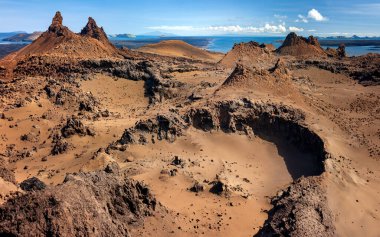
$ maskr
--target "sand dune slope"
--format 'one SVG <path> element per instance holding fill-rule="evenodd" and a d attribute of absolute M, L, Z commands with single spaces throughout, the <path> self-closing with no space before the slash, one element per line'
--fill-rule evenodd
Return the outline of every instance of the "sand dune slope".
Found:
<path fill-rule="evenodd" d="M 166 56 L 181 57 L 199 60 L 210 61 L 219 61 L 223 54 L 217 53 L 213 53 L 193 46 L 185 42 L 178 40 L 168 40 L 153 44 L 147 45 L 139 48 L 138 51 Z"/>

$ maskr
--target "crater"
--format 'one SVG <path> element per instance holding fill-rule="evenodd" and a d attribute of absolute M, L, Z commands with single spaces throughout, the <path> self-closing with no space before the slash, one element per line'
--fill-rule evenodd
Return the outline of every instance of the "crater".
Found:
<path fill-rule="evenodd" d="M 327 155 L 323 140 L 303 123 L 305 116 L 302 112 L 292 108 L 278 105 L 226 101 L 214 104 L 211 108 L 198 108 L 187 111 L 184 115 L 175 114 L 159 115 L 154 119 L 137 122 L 135 128 L 127 129 L 121 139 L 109 147 L 108 152 L 120 160 L 133 156 L 135 165 L 129 168 L 139 169 L 134 178 L 146 182 L 150 186 L 160 202 L 170 210 L 188 220 L 199 219 L 199 225 L 218 225 L 218 220 L 209 216 L 222 212 L 231 218 L 222 222 L 223 229 L 218 233 L 224 237 L 242 230 L 247 230 L 247 235 L 252 235 L 252 225 L 258 229 L 268 217 L 263 211 L 271 208 L 268 199 L 300 177 L 318 176 L 324 172 L 324 161 Z M 195 184 L 202 191 L 195 193 L 190 191 Z M 231 201 L 240 205 L 226 210 Z M 245 218 L 241 216 L 247 209 L 251 210 L 250 215 Z M 181 159 L 181 165 L 173 165 L 174 158 Z M 194 226 L 190 225 L 181 227 L 190 231 Z M 215 193 L 215 184 L 220 185 Z M 213 219 L 217 223 L 209 223 Z"/>

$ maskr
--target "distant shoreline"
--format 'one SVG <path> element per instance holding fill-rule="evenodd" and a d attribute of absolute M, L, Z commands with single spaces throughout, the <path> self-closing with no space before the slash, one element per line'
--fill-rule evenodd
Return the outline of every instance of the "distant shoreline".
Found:
<path fill-rule="evenodd" d="M 243 42 L 256 41 L 260 43 L 273 44 L 277 49 L 282 43 L 285 37 L 233 37 L 229 36 L 225 37 L 221 37 L 201 36 L 203 37 L 187 36 L 182 37 L 180 36 L 164 37 L 150 36 L 138 36 L 135 38 L 114 38 L 109 40 L 118 48 L 126 47 L 130 49 L 135 49 L 144 46 L 144 45 L 158 43 L 165 40 L 181 40 L 196 47 L 215 52 L 225 53 L 232 49 L 234 44 Z M 380 39 L 319 39 L 320 44 L 325 48 L 330 47 L 338 47 L 341 43 L 345 44 L 348 55 L 355 56 L 363 55 L 369 53 L 380 53 Z M 27 45 L 29 43 L 23 42 L 18 43 L 1 41 L 0 46 L 0 58 L 1 58 L 12 52 L 16 51 Z"/>
<path fill-rule="evenodd" d="M 378 39 L 374 40 L 368 39 L 348 39 L 330 40 L 321 40 L 323 39 L 319 40 L 319 41 L 322 46 L 340 46 L 338 45 L 343 44 L 346 46 L 380 46 L 380 40 Z"/>

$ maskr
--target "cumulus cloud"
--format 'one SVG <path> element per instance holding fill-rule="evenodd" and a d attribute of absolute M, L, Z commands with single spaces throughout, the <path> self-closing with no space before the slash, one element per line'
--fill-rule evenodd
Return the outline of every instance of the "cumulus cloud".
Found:
<path fill-rule="evenodd" d="M 308 19 L 304 16 L 300 14 L 299 13 L 298 18 L 295 22 L 299 22 L 308 23 Z"/>
<path fill-rule="evenodd" d="M 251 26 L 229 25 L 225 26 L 209 26 L 205 27 L 183 26 L 157 26 L 148 27 L 146 28 L 154 30 L 175 31 L 203 31 L 208 32 L 241 33 L 285 33 L 287 30 L 285 24 L 285 23 L 274 25 L 268 23 L 263 26 L 259 27 Z"/>
<path fill-rule="evenodd" d="M 308 13 L 308 18 L 313 19 L 316 21 L 324 21 L 328 20 L 327 18 L 322 15 L 319 11 L 315 9 L 311 9 Z"/>
<path fill-rule="evenodd" d="M 305 30 L 302 28 L 294 27 L 290 26 L 292 27 L 289 27 L 289 31 L 294 32 L 301 32 Z"/>

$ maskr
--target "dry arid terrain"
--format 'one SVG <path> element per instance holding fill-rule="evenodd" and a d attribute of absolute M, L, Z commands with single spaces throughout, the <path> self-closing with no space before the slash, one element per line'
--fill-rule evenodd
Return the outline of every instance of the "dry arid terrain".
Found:
<path fill-rule="evenodd" d="M 62 24 L 63 17 L 57 12 L 49 29 L 31 44 L 3 58 L 0 65 L 0 236 L 374 236 L 379 236 L 380 206 L 380 55 L 374 54 L 348 58 L 343 45 L 336 49 L 323 50 L 315 37 L 303 38 L 291 32 L 280 48 L 254 42 L 237 44 L 225 55 L 199 49 L 180 41 L 169 41 L 143 47 L 137 50 L 119 49 L 111 44 L 103 30 L 91 18 L 80 33 L 74 33 Z"/>

